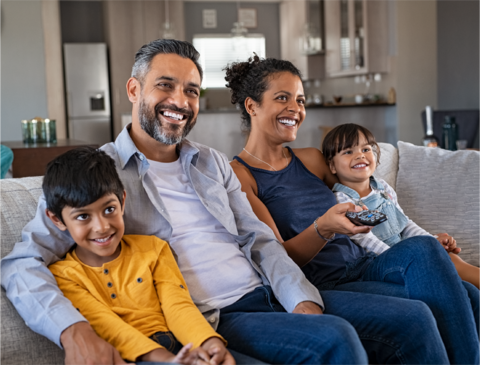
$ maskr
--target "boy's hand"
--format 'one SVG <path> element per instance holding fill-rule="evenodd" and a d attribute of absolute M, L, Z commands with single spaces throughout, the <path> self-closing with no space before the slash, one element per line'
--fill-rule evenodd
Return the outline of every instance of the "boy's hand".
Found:
<path fill-rule="evenodd" d="M 167 363 L 189 365 L 209 365 L 209 361 L 210 357 L 204 349 L 198 348 L 191 351 L 192 343 L 190 343 L 184 346 L 183 346 L 181 350 L 175 355 L 164 348 L 158 348 L 147 353 L 141 356 L 137 360 L 137 362 Z"/>
<path fill-rule="evenodd" d="M 127 364 L 121 357 L 118 351 L 110 344 L 98 336 L 88 322 L 78 322 L 65 329 L 62 333 L 60 339 L 65 351 L 65 364 L 80 365 L 86 364 L 93 365 L 110 365 Z"/>
<path fill-rule="evenodd" d="M 175 357 L 170 362 L 187 365 L 209 365 L 210 357 L 206 351 L 200 347 L 190 351 L 192 347 L 191 342 L 181 349 Z"/>
<path fill-rule="evenodd" d="M 210 360 L 209 365 L 235 365 L 236 363 L 232 355 L 229 353 L 224 344 L 218 337 L 211 337 L 204 342 L 201 346 L 208 354 L 210 356 Z"/>
<path fill-rule="evenodd" d="M 447 252 L 457 254 L 461 252 L 461 248 L 456 247 L 456 240 L 447 233 L 440 233 L 436 235 L 437 240 L 439 241 L 446 250 Z"/>

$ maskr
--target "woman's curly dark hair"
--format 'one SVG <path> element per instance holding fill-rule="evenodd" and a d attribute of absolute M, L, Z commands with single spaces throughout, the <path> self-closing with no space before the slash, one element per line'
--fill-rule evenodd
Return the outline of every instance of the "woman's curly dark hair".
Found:
<path fill-rule="evenodd" d="M 259 104 L 262 101 L 264 92 L 268 89 L 268 83 L 272 75 L 281 72 L 288 72 L 301 78 L 301 73 L 291 62 L 272 58 L 262 59 L 256 54 L 245 62 L 237 62 L 230 64 L 225 68 L 226 72 L 225 80 L 227 81 L 226 87 L 230 88 L 231 92 L 231 103 L 239 106 L 242 113 L 242 125 L 245 131 L 251 131 L 251 118 L 245 107 L 245 101 L 248 96 Z"/>

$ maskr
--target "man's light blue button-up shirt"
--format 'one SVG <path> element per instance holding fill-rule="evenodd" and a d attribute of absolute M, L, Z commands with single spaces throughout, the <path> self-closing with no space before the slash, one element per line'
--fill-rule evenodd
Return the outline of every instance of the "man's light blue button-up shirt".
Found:
<path fill-rule="evenodd" d="M 309 283 L 300 269 L 288 256 L 284 248 L 275 238 L 272 231 L 255 216 L 236 176 L 231 168 L 225 155 L 211 148 L 186 140 L 179 147 L 180 161 L 200 200 L 206 208 L 234 237 L 247 259 L 262 278 L 264 285 L 271 285 L 276 297 L 288 312 L 292 312 L 296 305 L 304 301 L 312 301 L 323 307 L 323 303 L 317 289 Z M 61 346 L 60 337 L 62 331 L 71 325 L 85 319 L 62 294 L 47 266 L 64 257 L 74 243 L 70 235 L 57 229 L 45 214 L 46 203 L 43 195 L 39 201 L 35 218 L 22 230 L 22 242 L 17 243 L 11 253 L 1 261 L 1 282 L 12 302 L 29 327 Z M 128 125 L 114 142 L 105 145 L 101 148 L 115 160 L 117 170 L 127 192 L 125 211 L 125 234 L 154 235 L 168 242 L 172 234 L 172 227 L 168 212 L 153 182 L 146 173 L 149 167 L 147 159 L 136 147 L 129 135 Z M 218 324 L 219 310 L 200 303 L 195 303 L 215 329 Z"/>

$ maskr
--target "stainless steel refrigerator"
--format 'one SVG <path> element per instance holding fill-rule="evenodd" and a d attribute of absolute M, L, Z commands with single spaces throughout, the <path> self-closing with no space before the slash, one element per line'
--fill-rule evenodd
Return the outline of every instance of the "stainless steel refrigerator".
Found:
<path fill-rule="evenodd" d="M 68 134 L 69 138 L 102 145 L 112 140 L 112 126 L 109 85 L 107 49 L 106 44 L 102 43 L 64 43 L 64 64 L 67 99 Z"/>

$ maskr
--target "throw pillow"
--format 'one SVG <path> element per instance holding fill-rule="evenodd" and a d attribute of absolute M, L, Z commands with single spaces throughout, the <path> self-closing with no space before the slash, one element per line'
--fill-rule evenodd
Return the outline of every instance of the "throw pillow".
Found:
<path fill-rule="evenodd" d="M 420 226 L 432 234 L 446 232 L 456 239 L 458 247 L 462 248 L 461 257 L 469 263 L 479 266 L 479 248 L 480 234 L 479 229 L 480 213 L 479 182 L 480 152 L 464 150 L 453 152 L 438 148 L 429 148 L 416 146 L 408 143 L 398 142 L 399 158 L 399 165 L 396 188 L 399 203 L 407 216 Z"/>

